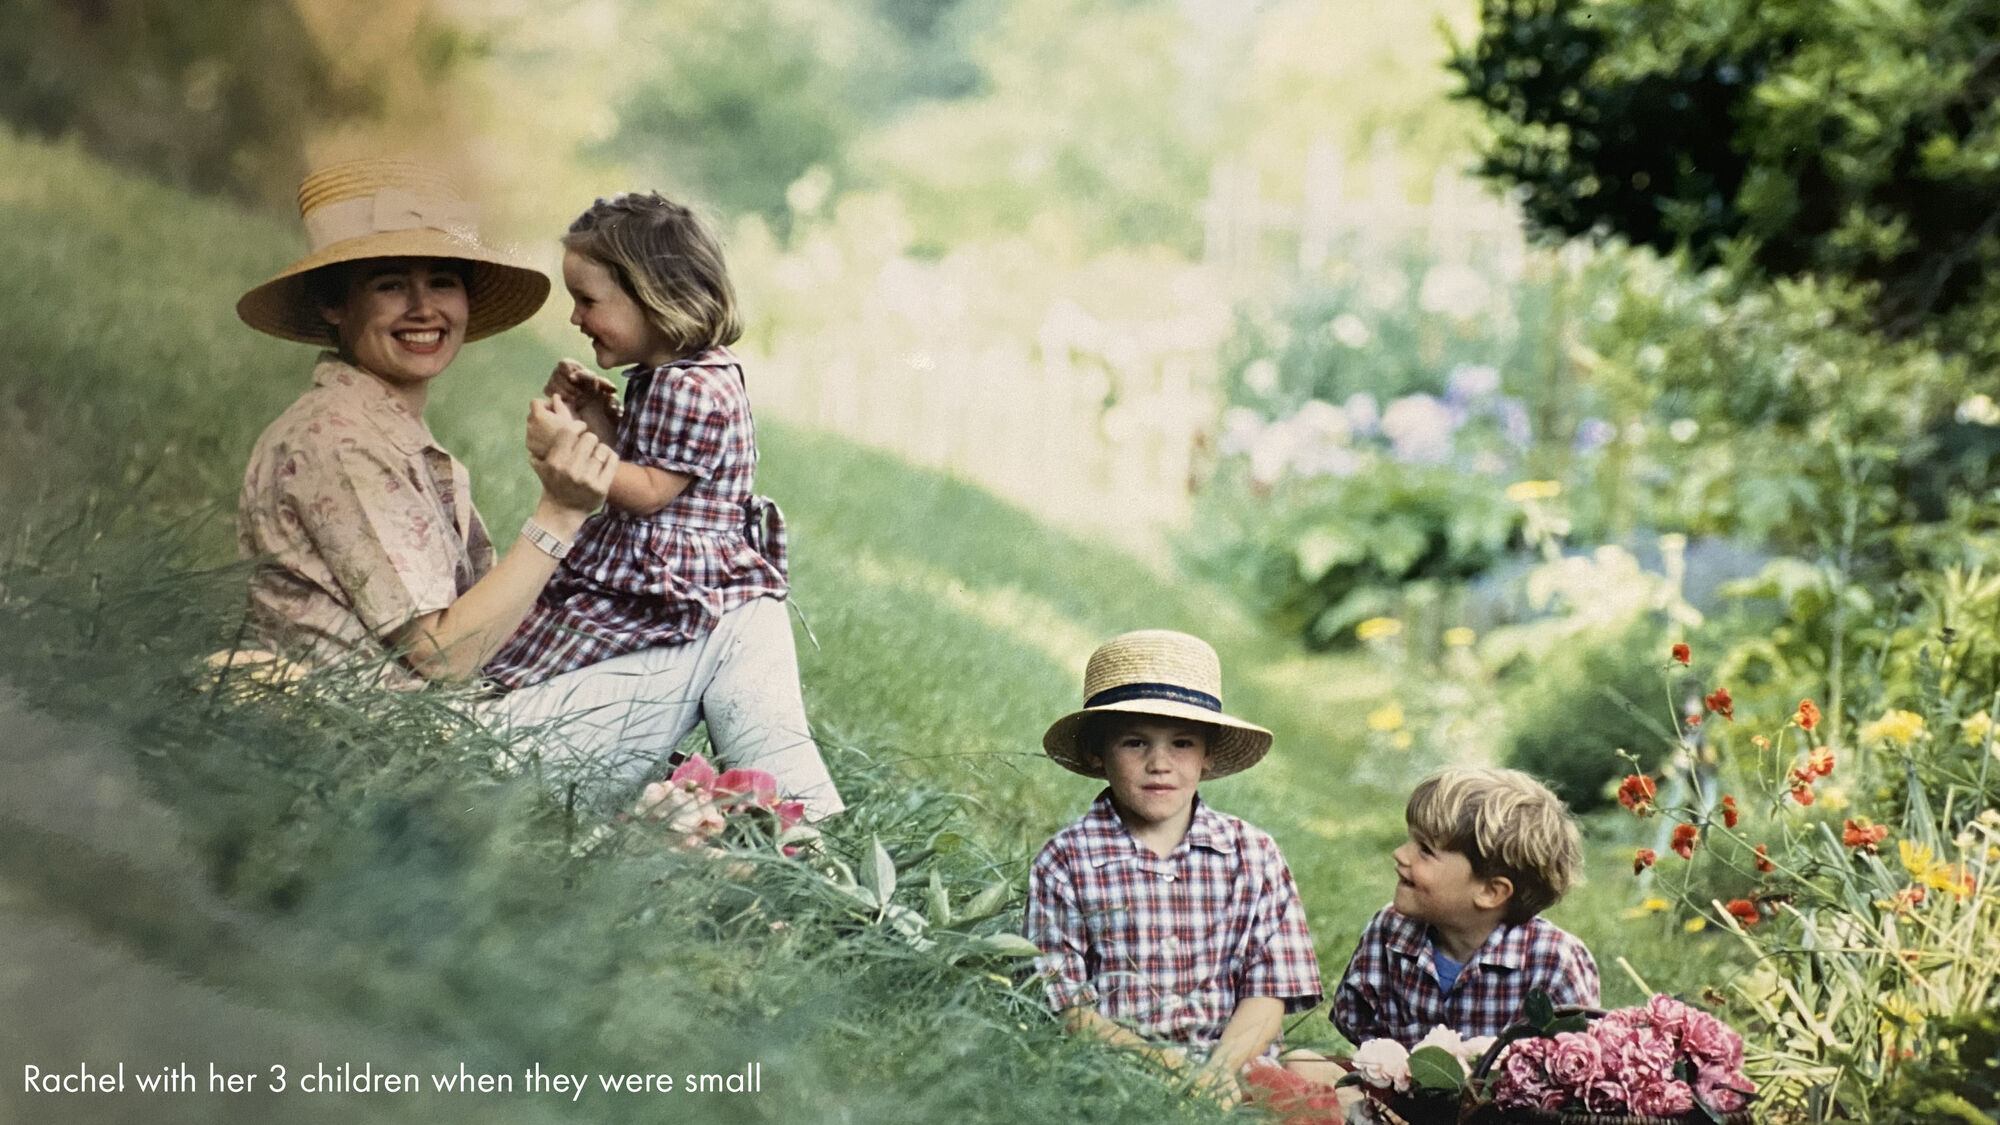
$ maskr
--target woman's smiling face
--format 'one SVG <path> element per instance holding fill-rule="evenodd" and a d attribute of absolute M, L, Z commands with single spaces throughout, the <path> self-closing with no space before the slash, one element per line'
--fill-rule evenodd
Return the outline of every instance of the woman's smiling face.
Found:
<path fill-rule="evenodd" d="M 323 317 L 338 330 L 341 355 L 356 366 L 398 387 L 422 386 L 449 367 L 463 343 L 469 314 L 469 299 L 462 265 L 451 260 L 427 258 L 384 258 L 350 265 L 345 302 L 323 309 Z"/>

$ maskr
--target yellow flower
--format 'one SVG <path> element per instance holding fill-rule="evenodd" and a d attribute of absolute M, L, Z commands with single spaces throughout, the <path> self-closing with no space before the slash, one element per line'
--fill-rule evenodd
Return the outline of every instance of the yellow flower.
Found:
<path fill-rule="evenodd" d="M 1924 719 L 1920 714 L 1902 710 L 1890 710 L 1872 722 L 1864 724 L 1857 733 L 1857 738 L 1862 742 L 1885 741 L 1899 749 L 1907 749 L 1926 734 Z"/>
<path fill-rule="evenodd" d="M 1851 804 L 1846 787 L 1838 785 L 1832 785 L 1820 791 L 1818 798 L 1819 805 L 1826 810 L 1837 811 L 1847 808 Z"/>
<path fill-rule="evenodd" d="M 1366 720 L 1369 730 L 1385 733 L 1401 729 L 1405 723 L 1405 714 L 1399 703 L 1392 701 L 1387 704 L 1369 713 Z"/>
<path fill-rule="evenodd" d="M 1965 743 L 1974 746 L 1984 746 L 1993 726 L 1992 720 L 1987 710 L 1983 710 L 1961 721 L 1961 735 Z M 1995 753 L 2000 755 L 2000 745 L 1996 745 Z"/>
<path fill-rule="evenodd" d="M 1413 735 L 1408 731 L 1399 731 L 1392 735 L 1390 740 L 1393 747 L 1399 750 L 1409 750 L 1414 742 Z"/>
<path fill-rule="evenodd" d="M 1505 497 L 1509 500 L 1517 503 L 1542 500 L 1553 500 L 1561 494 L 1562 486 L 1559 481 L 1547 480 L 1527 480 L 1510 485 L 1505 491 Z"/>
<path fill-rule="evenodd" d="M 1690 918 L 1683 926 L 1684 931 L 1691 934 L 1700 932 L 1707 927 L 1707 921 L 1705 917 L 1697 915 Z"/>
<path fill-rule="evenodd" d="M 1403 629 L 1402 621 L 1391 617 L 1380 616 L 1364 620 L 1356 626 L 1356 637 L 1363 642 L 1386 638 L 1392 638 L 1400 635 Z"/>
<path fill-rule="evenodd" d="M 1669 900 L 1659 897 L 1649 897 L 1640 902 L 1641 909 L 1649 913 L 1655 913 L 1667 910 L 1673 905 Z"/>
<path fill-rule="evenodd" d="M 1903 839 L 1898 842 L 1898 853 L 1902 863 L 1913 876 L 1922 879 L 1934 864 L 1934 852 L 1928 845 L 1917 844 L 1908 839 Z"/>
<path fill-rule="evenodd" d="M 1476 633 L 1472 628 L 1460 626 L 1446 630 L 1442 635 L 1442 640 L 1447 646 L 1458 647 L 1467 647 L 1473 645 L 1476 639 Z"/>

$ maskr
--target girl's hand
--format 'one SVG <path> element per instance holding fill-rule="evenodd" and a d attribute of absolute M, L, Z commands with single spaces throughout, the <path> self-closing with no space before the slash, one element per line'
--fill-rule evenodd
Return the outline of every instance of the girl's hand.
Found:
<path fill-rule="evenodd" d="M 618 421 L 622 415 L 622 407 L 617 389 L 610 381 L 589 371 L 575 360 L 565 358 L 557 364 L 545 386 L 543 393 L 562 400 L 570 409 L 602 441 L 615 444 Z"/>
<path fill-rule="evenodd" d="M 555 436 L 545 455 L 530 457 L 531 466 L 542 483 L 545 501 L 581 516 L 593 511 L 603 503 L 619 463 L 614 451 L 583 428 L 582 423 L 572 419 Z"/>
<path fill-rule="evenodd" d="M 585 425 L 574 416 L 561 397 L 552 397 L 548 399 L 531 401 L 527 419 L 526 446 L 532 460 L 547 457 L 559 435 L 566 430 L 584 431 Z"/>

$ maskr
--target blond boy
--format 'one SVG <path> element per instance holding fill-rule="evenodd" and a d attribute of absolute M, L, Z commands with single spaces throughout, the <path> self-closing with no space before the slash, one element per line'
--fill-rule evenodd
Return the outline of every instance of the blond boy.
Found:
<path fill-rule="evenodd" d="M 1523 1004 L 1530 991 L 1545 991 L 1557 1005 L 1596 1006 L 1600 983 L 1594 959 L 1581 941 L 1538 916 L 1577 882 L 1581 860 L 1580 838 L 1566 808 L 1548 788 L 1518 770 L 1453 767 L 1420 782 L 1406 806 L 1409 839 L 1393 852 L 1397 880 L 1393 901 L 1367 925 L 1335 994 L 1330 1019 L 1352 1043 L 1385 1037 L 1411 1047 L 1438 1025 L 1469 1038 L 1496 1034 L 1523 1018 Z"/>

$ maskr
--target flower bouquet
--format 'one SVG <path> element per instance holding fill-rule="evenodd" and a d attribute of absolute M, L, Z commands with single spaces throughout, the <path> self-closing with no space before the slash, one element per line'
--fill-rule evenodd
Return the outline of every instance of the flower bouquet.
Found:
<path fill-rule="evenodd" d="M 732 827 L 742 828 L 747 834 L 775 842 L 785 856 L 794 855 L 800 845 L 818 834 L 803 823 L 804 804 L 796 800 L 779 800 L 775 776 L 755 769 L 732 769 L 719 773 L 698 753 L 679 766 L 666 781 L 647 784 L 632 815 L 639 819 L 660 822 L 668 836 L 688 850 L 710 847 Z"/>
<path fill-rule="evenodd" d="M 1440 1027 L 1404 1057 L 1400 1044 L 1377 1039 L 1359 1045 L 1347 1083 L 1357 1083 L 1396 1117 L 1415 1125 L 1436 1123 L 1561 1122 L 1570 1125 L 1658 1125 L 1705 1122 L 1739 1125 L 1751 1121 L 1747 1108 L 1756 1086 L 1743 1074 L 1743 1041 L 1716 1017 L 1667 996 L 1654 996 L 1646 1004 L 1605 1013 L 1575 1009 L 1556 1010 L 1545 993 L 1533 992 L 1525 1004 L 1526 1021 L 1493 1038 L 1467 1041 Z M 1474 1044 L 1485 1048 L 1469 1066 Z"/>

